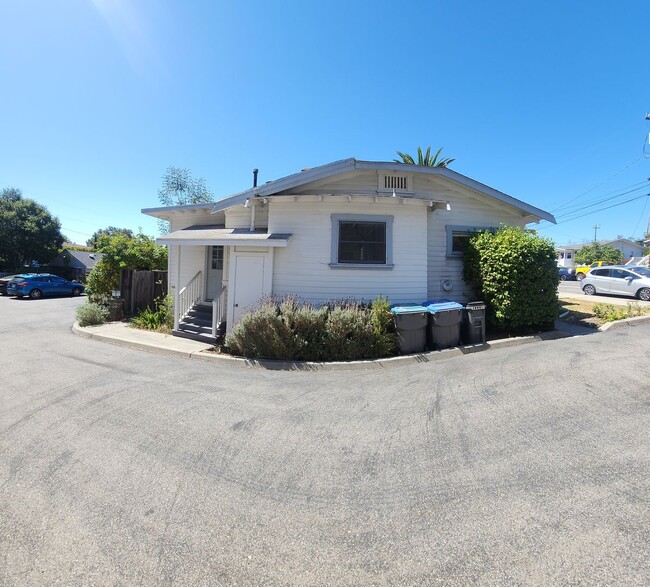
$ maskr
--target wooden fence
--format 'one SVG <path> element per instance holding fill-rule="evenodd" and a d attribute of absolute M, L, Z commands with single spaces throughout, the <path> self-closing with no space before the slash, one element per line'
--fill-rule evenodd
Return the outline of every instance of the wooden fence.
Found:
<path fill-rule="evenodd" d="M 156 299 L 162 299 L 168 292 L 168 271 L 126 270 L 121 270 L 120 286 L 121 298 L 123 302 L 124 313 L 131 316 L 139 314 L 143 310 L 149 306 L 153 310 Z"/>

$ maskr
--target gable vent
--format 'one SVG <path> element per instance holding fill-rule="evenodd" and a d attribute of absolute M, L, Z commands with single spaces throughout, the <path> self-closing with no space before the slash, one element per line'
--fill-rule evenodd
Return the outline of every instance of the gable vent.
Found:
<path fill-rule="evenodd" d="M 388 174 L 379 174 L 378 190 L 384 192 L 392 192 L 392 191 L 405 193 L 406 192 L 412 192 L 412 177 L 408 174 L 397 174 L 392 173 Z"/>
<path fill-rule="evenodd" d="M 384 176 L 384 189 L 408 190 L 408 180 L 407 176 Z"/>

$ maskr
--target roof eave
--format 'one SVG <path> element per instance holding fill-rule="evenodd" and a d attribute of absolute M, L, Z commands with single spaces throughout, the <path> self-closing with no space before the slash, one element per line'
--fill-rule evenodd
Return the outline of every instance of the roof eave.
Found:
<path fill-rule="evenodd" d="M 304 184 L 328 177 L 344 171 L 354 169 L 355 162 L 355 158 L 348 158 L 324 165 L 301 171 L 285 177 L 260 185 L 226 198 L 215 203 L 212 212 L 217 212 L 236 205 L 244 204 L 247 199 L 258 196 L 262 197 L 271 195 Z"/>

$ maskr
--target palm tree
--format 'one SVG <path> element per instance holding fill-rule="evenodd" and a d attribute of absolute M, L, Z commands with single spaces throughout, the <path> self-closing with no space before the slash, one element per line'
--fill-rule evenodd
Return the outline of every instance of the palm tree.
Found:
<path fill-rule="evenodd" d="M 423 156 L 422 149 L 418 146 L 418 163 L 414 161 L 413 157 L 408 154 L 397 151 L 397 153 L 401 159 L 395 159 L 392 161 L 399 163 L 432 167 L 446 167 L 454 161 L 454 158 L 442 158 L 438 159 L 443 147 L 438 150 L 432 158 L 431 155 L 431 147 L 428 147 L 426 152 Z"/>

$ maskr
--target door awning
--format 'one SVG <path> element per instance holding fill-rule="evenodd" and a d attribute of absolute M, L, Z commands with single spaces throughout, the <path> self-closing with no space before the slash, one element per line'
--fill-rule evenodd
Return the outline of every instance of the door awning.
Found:
<path fill-rule="evenodd" d="M 244 247 L 257 247 L 261 246 L 268 247 L 286 247 L 292 235 L 287 233 L 271 233 L 261 230 L 233 229 L 220 226 L 205 226 L 199 225 L 185 228 L 164 235 L 156 239 L 157 243 L 163 245 L 188 245 L 225 246 L 234 245 Z"/>

